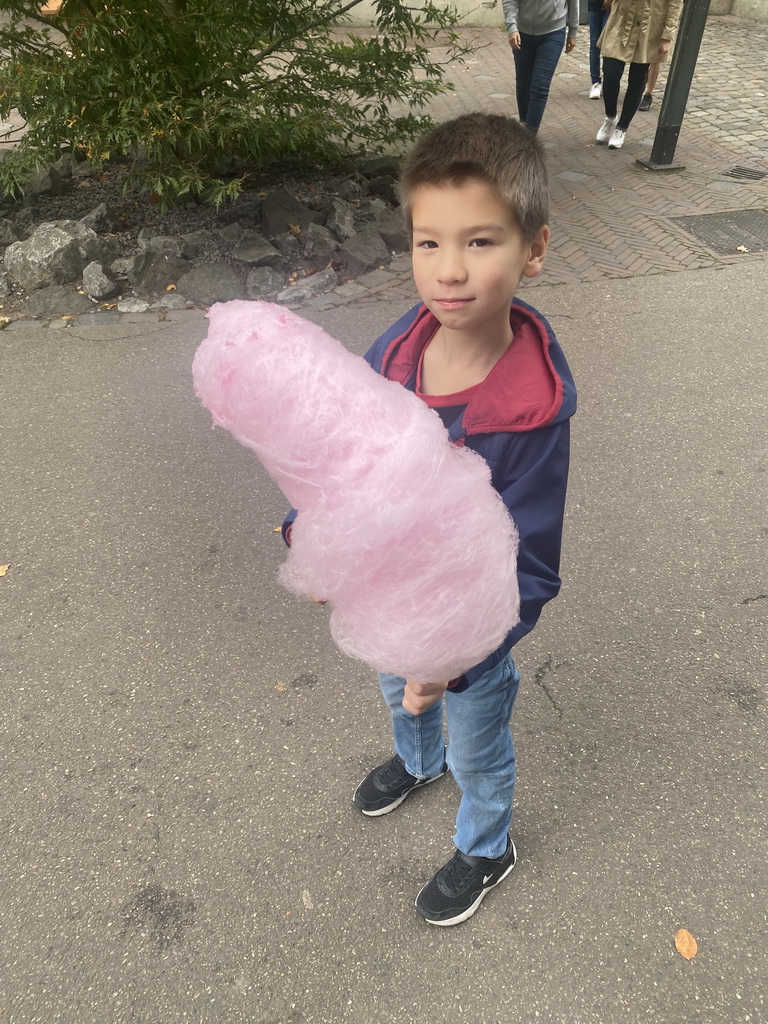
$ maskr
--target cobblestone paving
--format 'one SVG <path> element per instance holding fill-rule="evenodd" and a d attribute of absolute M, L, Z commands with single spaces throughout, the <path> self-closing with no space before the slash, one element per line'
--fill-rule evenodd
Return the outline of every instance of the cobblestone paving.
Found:
<path fill-rule="evenodd" d="M 560 59 L 540 134 L 549 154 L 552 241 L 545 272 L 527 287 L 672 272 L 764 259 L 765 253 L 738 252 L 736 239 L 732 255 L 718 255 L 670 218 L 768 207 L 768 177 L 758 181 L 736 179 L 723 173 L 737 165 L 768 172 L 768 24 L 723 15 L 708 21 L 676 153 L 685 170 L 674 172 L 651 172 L 637 165 L 637 158 L 650 156 L 668 65 L 662 69 L 652 110 L 636 114 L 623 149 L 615 152 L 594 143 L 594 135 L 603 118 L 602 102 L 589 100 L 588 29 L 582 26 L 575 52 Z M 462 33 L 480 45 L 468 64 L 449 69 L 456 91 L 435 100 L 429 111 L 438 120 L 477 109 L 516 114 L 513 61 L 503 30 L 467 29 Z M 416 297 L 407 257 L 400 258 L 387 270 L 375 272 L 304 305 L 313 308 Z"/>

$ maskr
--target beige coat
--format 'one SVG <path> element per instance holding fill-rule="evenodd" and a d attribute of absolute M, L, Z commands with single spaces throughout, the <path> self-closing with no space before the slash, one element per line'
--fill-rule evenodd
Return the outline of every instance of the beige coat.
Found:
<path fill-rule="evenodd" d="M 677 28 L 683 0 L 613 0 L 609 17 L 597 43 L 603 57 L 615 58 L 624 62 L 643 63 L 653 63 L 659 60 L 658 51 L 662 39 L 671 40 Z M 661 60 L 668 60 L 667 55 Z"/>

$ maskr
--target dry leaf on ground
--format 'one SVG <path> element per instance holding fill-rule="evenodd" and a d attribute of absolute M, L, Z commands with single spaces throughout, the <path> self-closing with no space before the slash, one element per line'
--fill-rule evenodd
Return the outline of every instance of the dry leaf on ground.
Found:
<path fill-rule="evenodd" d="M 10 563 L 6 565 L 0 565 L 0 577 L 1 577 L 5 576 L 7 572 L 10 567 Z"/>
<path fill-rule="evenodd" d="M 698 950 L 697 942 L 691 933 L 681 927 L 675 935 L 675 948 L 685 959 L 690 960 L 697 954 Z"/>

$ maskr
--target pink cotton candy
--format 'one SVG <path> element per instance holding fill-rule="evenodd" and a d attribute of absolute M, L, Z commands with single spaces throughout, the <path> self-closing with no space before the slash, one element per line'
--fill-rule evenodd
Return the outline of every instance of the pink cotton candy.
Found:
<path fill-rule="evenodd" d="M 212 306 L 208 335 L 195 354 L 193 373 L 196 392 L 218 423 L 256 454 L 299 514 L 292 530 L 291 547 L 279 578 L 292 591 L 331 602 L 331 633 L 341 650 L 381 671 L 426 683 L 455 679 L 498 647 L 520 616 L 516 569 L 517 535 L 513 521 L 490 481 L 489 467 L 476 452 L 452 445 L 438 415 L 398 383 L 386 380 L 321 329 L 280 306 L 259 302 L 234 301 Z"/>

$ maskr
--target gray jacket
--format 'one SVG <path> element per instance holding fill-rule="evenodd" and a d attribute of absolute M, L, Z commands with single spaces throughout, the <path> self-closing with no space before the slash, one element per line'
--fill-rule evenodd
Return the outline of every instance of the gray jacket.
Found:
<path fill-rule="evenodd" d="M 503 11 L 507 33 L 511 34 L 517 32 L 533 35 L 543 35 L 568 26 L 568 38 L 576 38 L 579 22 L 579 0 L 502 0 Z"/>

